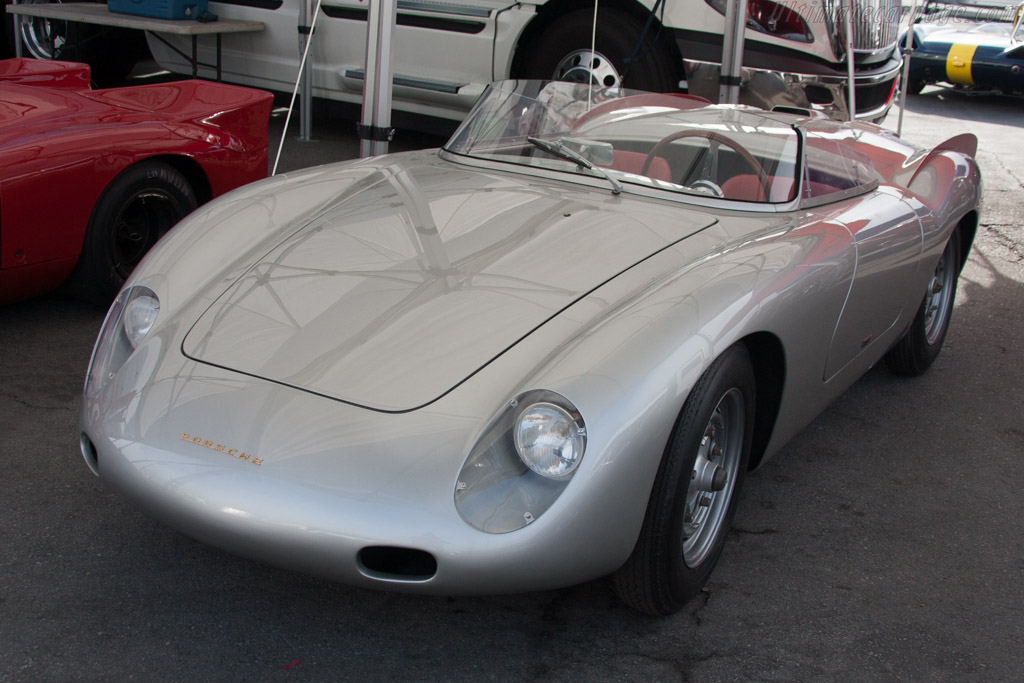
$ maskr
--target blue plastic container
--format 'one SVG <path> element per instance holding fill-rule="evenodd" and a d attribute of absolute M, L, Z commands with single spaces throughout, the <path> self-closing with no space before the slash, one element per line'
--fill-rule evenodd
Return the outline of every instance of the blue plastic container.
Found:
<path fill-rule="evenodd" d="M 112 12 L 163 19 L 195 19 L 206 11 L 208 5 L 207 0 L 107 0 L 108 9 Z"/>

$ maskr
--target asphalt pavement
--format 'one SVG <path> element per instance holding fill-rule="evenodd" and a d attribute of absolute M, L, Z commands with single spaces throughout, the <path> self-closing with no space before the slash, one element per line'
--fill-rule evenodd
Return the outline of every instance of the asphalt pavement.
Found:
<path fill-rule="evenodd" d="M 224 553 L 162 526 L 107 490 L 87 469 L 79 452 L 77 418 L 84 372 L 104 311 L 55 294 L 0 309 L 0 681 L 452 681 L 1020 680 L 1024 667 L 1024 401 L 1020 342 L 1024 329 L 1024 145 L 1020 99 L 929 89 L 909 99 L 903 136 L 927 146 L 964 131 L 978 134 L 986 192 L 982 226 L 960 284 L 952 326 L 939 360 L 925 376 L 907 380 L 876 367 L 746 482 L 732 537 L 706 590 L 677 615 L 657 620 L 620 606 L 605 580 L 553 592 L 477 598 L 421 597 L 359 590 L 276 569 Z M 282 170 L 349 158 L 357 152 L 353 123 L 335 108 L 323 107 L 314 120 L 314 142 L 286 141 Z M 400 129 L 393 147 L 437 146 L 441 138 Z"/>

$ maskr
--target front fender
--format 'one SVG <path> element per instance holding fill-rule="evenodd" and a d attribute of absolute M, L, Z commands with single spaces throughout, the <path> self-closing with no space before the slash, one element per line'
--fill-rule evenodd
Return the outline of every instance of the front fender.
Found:
<path fill-rule="evenodd" d="M 784 218 L 773 225 L 735 215 L 656 256 L 593 293 L 565 315 L 590 315 L 589 320 L 540 364 L 520 389 L 541 387 L 557 391 L 574 403 L 588 423 L 588 451 L 571 483 L 546 515 L 557 516 L 565 510 L 593 525 L 594 543 L 603 547 L 602 572 L 611 572 L 626 561 L 638 537 L 659 465 L 678 415 L 695 382 L 721 353 L 750 335 L 767 332 L 779 339 L 787 355 L 785 384 L 806 392 L 793 401 L 785 420 L 798 423 L 826 405 L 821 378 L 829 342 L 854 269 L 848 236 L 837 240 L 834 231 Z M 752 220 L 761 222 L 753 232 Z M 754 364 L 766 359 L 753 357 Z"/>

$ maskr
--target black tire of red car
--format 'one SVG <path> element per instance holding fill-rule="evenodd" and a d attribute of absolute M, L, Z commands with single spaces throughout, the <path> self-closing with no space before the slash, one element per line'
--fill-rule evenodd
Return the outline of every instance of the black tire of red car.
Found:
<path fill-rule="evenodd" d="M 677 92 L 682 64 L 669 48 L 666 28 L 659 31 L 659 24 L 654 20 L 637 51 L 637 45 L 643 33 L 645 21 L 631 14 L 614 9 L 600 9 L 598 17 L 594 52 L 598 53 L 598 63 L 588 71 L 597 86 L 622 85 L 629 88 L 659 92 Z M 570 12 L 557 18 L 534 40 L 525 42 L 516 60 L 518 76 L 550 80 L 566 80 L 587 83 L 588 65 L 580 62 L 578 53 L 590 50 L 593 23 L 593 10 L 585 9 Z M 627 67 L 626 60 L 636 52 L 638 59 Z"/>
<path fill-rule="evenodd" d="M 747 349 L 740 343 L 727 350 L 700 377 L 683 406 L 657 474 L 638 541 L 628 561 L 612 577 L 613 588 L 623 601 L 638 611 L 653 615 L 665 615 L 675 612 L 702 590 L 714 568 L 727 539 L 749 460 L 755 412 L 755 381 Z M 724 470 L 725 480 L 716 472 L 719 489 L 708 493 L 697 484 L 706 474 L 697 475 L 703 458 Z"/>
<path fill-rule="evenodd" d="M 914 376 L 922 374 L 929 369 L 939 355 L 949 328 L 953 310 L 959 273 L 961 266 L 959 229 L 955 229 L 951 236 L 936 267 L 914 319 L 905 335 L 885 356 L 885 363 L 891 371 L 901 375 Z"/>
<path fill-rule="evenodd" d="M 97 87 L 108 87 L 116 84 L 129 75 L 137 61 L 149 51 L 142 31 L 64 21 L 52 21 L 28 16 L 22 31 L 22 53 L 24 57 L 40 59 L 55 59 L 90 64 L 92 82 Z M 4 23 L 4 32 L 7 44 L 7 54 L 14 56 L 16 33 L 15 16 L 7 14 Z M 31 3 L 45 3 L 49 0 L 27 0 Z M 10 5 L 12 0 L 4 0 L 6 5 Z"/>
<path fill-rule="evenodd" d="M 163 161 L 147 160 L 130 167 L 117 176 L 104 191 L 93 210 L 86 233 L 81 254 L 69 281 L 71 292 L 79 298 L 101 304 L 109 303 L 146 252 L 174 225 L 198 206 L 197 195 L 183 174 Z"/>

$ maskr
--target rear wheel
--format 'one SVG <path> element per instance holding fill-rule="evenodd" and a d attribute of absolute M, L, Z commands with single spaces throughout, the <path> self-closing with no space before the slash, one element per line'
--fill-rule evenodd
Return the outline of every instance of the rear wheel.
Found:
<path fill-rule="evenodd" d="M 630 14 L 614 9 L 601 9 L 598 14 L 594 52 L 591 56 L 591 41 L 593 26 L 593 10 L 588 9 L 573 11 L 555 19 L 536 40 L 529 43 L 518 60 L 522 64 L 525 77 L 585 83 L 590 82 L 599 87 L 613 87 L 620 86 L 656 92 L 677 92 L 681 66 L 658 34 L 658 25 L 654 21 L 643 36 L 645 22 Z M 636 59 L 631 63 L 626 62 L 632 57 Z"/>
<path fill-rule="evenodd" d="M 82 252 L 70 282 L 75 294 L 82 298 L 99 303 L 108 303 L 116 294 L 128 276 L 146 253 L 166 232 L 198 205 L 196 194 L 184 176 L 168 164 L 157 161 L 145 161 L 127 169 L 107 187 L 94 208 L 87 230 Z"/>
<path fill-rule="evenodd" d="M 735 511 L 743 477 L 748 465 L 755 410 L 755 385 L 752 367 L 745 347 L 738 345 L 730 348 L 701 376 L 684 405 L 657 475 L 639 539 L 627 563 L 613 575 L 614 588 L 622 600 L 641 612 L 658 615 L 669 614 L 679 609 L 705 585 L 723 549 Z"/>
<path fill-rule="evenodd" d="M 960 246 L 959 229 L 955 229 L 951 236 L 936 266 L 919 309 L 906 334 L 884 357 L 887 365 L 894 373 L 913 376 L 923 374 L 938 357 L 950 324 L 960 268 Z"/>

